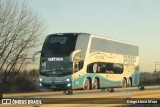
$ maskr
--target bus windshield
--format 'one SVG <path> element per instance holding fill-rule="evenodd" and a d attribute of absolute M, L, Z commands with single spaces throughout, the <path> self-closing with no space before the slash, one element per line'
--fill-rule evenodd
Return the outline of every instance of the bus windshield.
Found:
<path fill-rule="evenodd" d="M 46 74 L 61 75 L 61 76 L 64 75 L 71 74 L 72 72 L 72 63 L 70 62 L 58 61 L 46 62 L 44 61 L 40 64 L 42 65 L 41 68 L 41 75 Z"/>
<path fill-rule="evenodd" d="M 43 43 L 42 54 L 41 52 L 42 57 L 50 57 L 54 56 L 55 57 L 59 56 L 63 57 L 68 56 L 72 53 L 71 52 L 75 50 L 75 47 L 77 38 L 77 34 L 73 34 L 67 33 L 69 34 L 61 34 L 63 35 L 57 34 L 49 35 L 45 40 L 44 45 Z"/>

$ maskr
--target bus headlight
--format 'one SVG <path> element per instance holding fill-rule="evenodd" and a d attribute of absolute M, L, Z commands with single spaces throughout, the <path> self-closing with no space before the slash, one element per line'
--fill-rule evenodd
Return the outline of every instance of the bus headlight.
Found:
<path fill-rule="evenodd" d="M 39 81 L 42 82 L 42 78 L 39 78 Z"/>
<path fill-rule="evenodd" d="M 42 87 L 42 84 L 40 82 L 39 86 Z"/>
<path fill-rule="evenodd" d="M 68 85 L 67 83 L 67 87 L 70 87 L 71 86 L 70 82 Z"/>
<path fill-rule="evenodd" d="M 66 82 L 69 82 L 70 80 L 70 78 L 65 79 Z"/>

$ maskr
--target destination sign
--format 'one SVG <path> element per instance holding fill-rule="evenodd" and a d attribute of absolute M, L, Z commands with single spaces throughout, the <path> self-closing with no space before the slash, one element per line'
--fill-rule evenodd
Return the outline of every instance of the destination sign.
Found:
<path fill-rule="evenodd" d="M 53 58 L 48 58 L 48 61 L 63 61 L 63 58 L 61 57 L 51 57 Z"/>

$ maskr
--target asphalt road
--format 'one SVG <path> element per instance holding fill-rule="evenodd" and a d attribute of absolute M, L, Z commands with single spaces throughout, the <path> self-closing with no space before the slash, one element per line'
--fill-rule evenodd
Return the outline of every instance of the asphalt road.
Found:
<path fill-rule="evenodd" d="M 139 103 L 140 105 L 140 107 L 146 106 L 146 104 L 150 104 L 150 106 L 153 105 L 153 107 L 159 107 L 160 105 L 158 105 L 160 98 L 160 86 L 149 86 L 145 87 L 145 90 L 138 90 L 137 87 L 125 88 L 116 88 L 115 87 L 114 92 L 110 92 L 106 89 L 92 90 L 75 90 L 73 93 L 73 95 L 69 95 L 63 94 L 63 92 L 62 91 L 50 92 L 42 92 L 28 93 L 8 94 L 4 94 L 4 98 L 13 98 L 12 100 L 13 102 L 13 99 L 17 100 L 19 100 L 15 98 L 20 98 L 20 100 L 29 100 L 27 99 L 36 100 L 38 101 L 41 100 L 42 104 L 32 104 L 28 105 L 6 104 L 0 105 L 0 107 L 78 107 L 83 106 L 87 107 L 89 106 L 94 107 L 98 107 L 119 106 L 128 106 L 128 105 L 132 106 L 136 106 L 137 107 Z"/>

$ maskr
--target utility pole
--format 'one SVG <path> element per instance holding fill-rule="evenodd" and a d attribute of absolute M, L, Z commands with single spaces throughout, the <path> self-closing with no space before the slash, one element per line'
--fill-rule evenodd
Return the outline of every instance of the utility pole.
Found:
<path fill-rule="evenodd" d="M 155 62 L 155 72 L 160 71 L 160 62 Z M 156 67 L 159 66 L 159 68 Z"/>
<path fill-rule="evenodd" d="M 153 73 L 153 77 L 156 78 L 160 78 L 160 75 L 159 77 L 158 72 L 160 72 L 160 62 L 155 62 L 155 71 Z"/>

